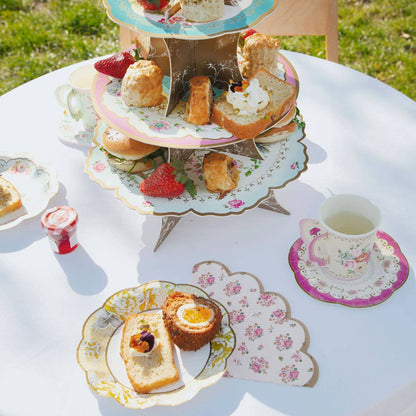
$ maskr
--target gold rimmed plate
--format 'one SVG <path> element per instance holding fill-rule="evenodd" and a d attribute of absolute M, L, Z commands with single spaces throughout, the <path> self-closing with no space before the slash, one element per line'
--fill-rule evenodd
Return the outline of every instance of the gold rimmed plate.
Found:
<path fill-rule="evenodd" d="M 173 406 L 181 404 L 192 399 L 200 390 L 217 382 L 222 376 L 225 371 L 228 359 L 235 347 L 235 335 L 229 324 L 229 317 L 225 308 L 217 302 L 223 315 L 220 329 L 216 336 L 213 340 L 198 351 L 181 351 L 175 346 L 174 354 L 177 367 L 180 374 L 180 381 L 147 394 L 138 394 L 130 385 L 120 353 L 120 344 L 122 329 L 126 318 L 133 313 L 143 313 L 147 311 L 160 309 L 169 293 L 175 290 L 209 298 L 205 292 L 194 286 L 186 284 L 177 284 L 165 281 L 154 281 L 132 288 L 122 290 L 114 294 L 98 309 L 91 314 L 83 325 L 82 337 L 77 350 L 77 359 L 86 376 L 87 382 L 94 392 L 102 396 L 113 398 L 125 407 L 137 409 L 143 409 L 158 405 Z"/>

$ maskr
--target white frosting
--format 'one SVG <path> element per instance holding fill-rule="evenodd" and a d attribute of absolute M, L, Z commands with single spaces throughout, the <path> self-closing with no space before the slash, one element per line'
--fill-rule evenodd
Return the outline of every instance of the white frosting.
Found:
<path fill-rule="evenodd" d="M 185 320 L 183 316 L 184 314 L 187 310 L 196 308 L 200 306 L 205 308 L 205 306 L 192 303 L 187 303 L 178 308 L 177 312 L 177 316 L 180 321 L 190 326 L 199 327 L 201 327 L 207 325 L 207 323 L 211 322 L 213 318 L 213 311 L 210 309 L 211 314 L 208 320 L 198 323 L 190 323 L 189 321 Z"/>
<path fill-rule="evenodd" d="M 255 114 L 260 110 L 267 106 L 269 101 L 269 97 L 267 93 L 264 89 L 260 87 L 258 79 L 254 78 L 250 82 L 248 87 L 242 92 L 237 91 L 233 92 L 229 90 L 226 97 L 227 101 L 232 105 L 233 105 L 234 109 L 239 110 L 238 114 L 245 115 Z"/>

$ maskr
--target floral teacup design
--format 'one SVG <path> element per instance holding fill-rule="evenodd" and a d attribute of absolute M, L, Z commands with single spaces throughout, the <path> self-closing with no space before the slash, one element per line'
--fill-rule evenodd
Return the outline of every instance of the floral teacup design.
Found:
<path fill-rule="evenodd" d="M 338 195 L 327 199 L 320 207 L 319 220 L 303 219 L 300 223 L 300 228 L 302 239 L 307 246 L 309 260 L 319 265 L 331 275 L 340 279 L 351 280 L 361 277 L 365 274 L 376 239 L 376 234 L 380 219 L 379 209 L 369 201 L 361 197 L 353 195 Z M 362 233 L 350 233 L 337 230 L 328 225 L 328 219 L 345 212 L 363 216 L 371 223 L 371 228 Z"/>

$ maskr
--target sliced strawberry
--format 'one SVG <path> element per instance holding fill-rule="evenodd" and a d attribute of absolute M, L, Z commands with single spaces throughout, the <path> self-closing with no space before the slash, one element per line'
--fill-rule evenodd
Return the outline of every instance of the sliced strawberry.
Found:
<path fill-rule="evenodd" d="M 124 76 L 128 68 L 131 64 L 135 63 L 137 59 L 129 52 L 126 51 L 117 53 L 107 58 L 97 61 L 94 65 L 95 69 L 99 72 L 113 77 L 122 79 Z"/>
<path fill-rule="evenodd" d="M 240 36 L 243 40 L 244 40 L 250 36 L 258 32 L 255 29 L 251 28 L 247 30 L 242 32 Z"/>
<path fill-rule="evenodd" d="M 150 175 L 140 183 L 140 191 L 145 195 L 155 197 L 174 198 L 180 196 L 186 188 L 192 197 L 196 195 L 196 190 L 194 184 L 186 175 L 183 168 L 183 162 L 179 161 L 173 161 L 170 163 L 165 163 L 161 165 Z"/>
<path fill-rule="evenodd" d="M 164 0 L 137 0 L 138 4 L 140 4 L 145 10 L 156 11 L 154 10 L 159 10 L 165 7 L 168 3 L 168 1 Z"/>

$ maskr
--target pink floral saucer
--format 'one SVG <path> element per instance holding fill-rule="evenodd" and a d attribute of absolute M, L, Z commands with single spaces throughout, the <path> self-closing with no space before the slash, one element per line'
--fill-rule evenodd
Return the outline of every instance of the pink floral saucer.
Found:
<path fill-rule="evenodd" d="M 382 231 L 378 231 L 377 238 L 370 260 L 366 274 L 358 279 L 348 281 L 336 278 L 315 263 L 310 261 L 308 255 L 308 248 L 301 238 L 294 243 L 289 252 L 289 263 L 301 288 L 311 296 L 319 300 L 331 303 L 337 303 L 352 307 L 367 307 L 379 304 L 391 296 L 393 292 L 402 286 L 407 279 L 409 271 L 408 262 L 397 244 L 392 237 Z"/>

